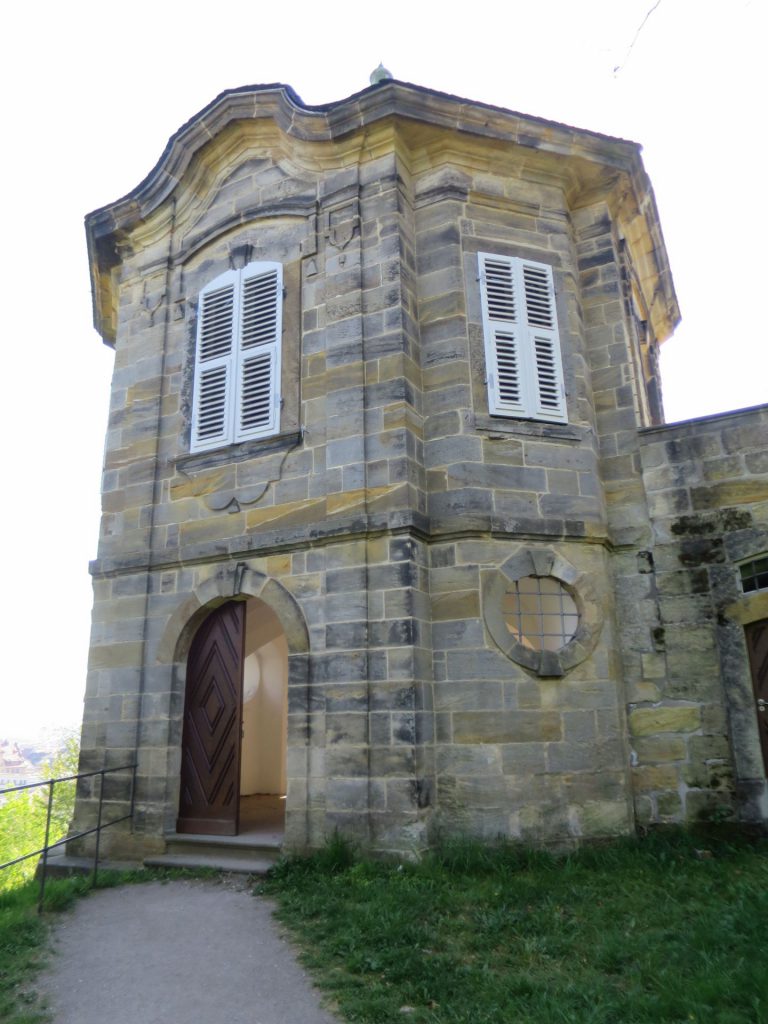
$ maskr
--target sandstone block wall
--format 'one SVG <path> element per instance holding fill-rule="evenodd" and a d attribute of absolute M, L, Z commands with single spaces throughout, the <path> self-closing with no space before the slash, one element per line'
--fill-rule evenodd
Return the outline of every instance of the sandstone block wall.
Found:
<path fill-rule="evenodd" d="M 130 853 L 160 848 L 177 812 L 186 654 L 195 630 L 211 607 L 233 597 L 267 603 L 285 629 L 289 655 L 286 845 L 317 846 L 337 827 L 382 850 L 418 850 L 439 833 L 457 832 L 560 844 L 632 830 L 635 820 L 678 820 L 697 812 L 732 760 L 722 751 L 724 706 L 718 674 L 693 696 L 679 689 L 687 627 L 672 645 L 675 604 L 661 601 L 661 573 L 674 558 L 664 535 L 671 485 L 653 477 L 657 469 L 685 475 L 688 455 L 669 456 L 667 434 L 638 431 L 658 418 L 654 347 L 678 316 L 651 199 L 634 146 L 531 120 L 522 135 L 518 115 L 458 106 L 456 100 L 390 82 L 325 112 L 304 112 L 279 88 L 231 94 L 185 128 L 137 195 L 89 217 L 97 313 L 117 352 L 104 471 L 102 533 L 94 574 L 93 632 L 83 730 L 83 769 L 139 759 L 135 832 L 111 841 Z M 279 261 L 284 269 L 281 426 L 275 436 L 192 455 L 189 448 L 197 295 L 220 272 L 259 260 Z M 564 368 L 568 424 L 489 416 L 476 253 L 525 257 L 552 266 Z M 535 656 L 512 641 L 499 607 L 512 582 L 527 575 L 556 577 L 575 596 L 580 629 L 564 650 Z M 84 785 L 76 811 L 81 824 L 93 816 L 93 791 Z M 763 470 L 756 450 L 740 467 L 757 481 Z M 109 801 L 122 809 L 126 792 L 115 782 Z M 704 498 L 686 483 L 690 514 Z M 719 671 L 710 645 L 705 668 Z M 721 447 L 721 474 L 732 465 Z"/>
<path fill-rule="evenodd" d="M 653 530 L 653 543 L 646 554 L 639 556 L 637 598 L 644 604 L 654 650 L 636 651 L 640 672 L 630 696 L 629 721 L 639 821 L 657 822 L 705 819 L 762 822 L 766 816 L 766 783 L 743 626 L 768 616 L 767 593 L 743 594 L 738 564 L 768 551 L 768 407 L 757 408 L 642 431 L 640 438 L 643 473 Z"/>

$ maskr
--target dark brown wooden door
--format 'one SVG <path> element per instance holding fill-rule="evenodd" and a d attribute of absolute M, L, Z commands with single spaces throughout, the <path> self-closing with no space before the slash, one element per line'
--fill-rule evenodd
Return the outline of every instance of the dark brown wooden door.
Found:
<path fill-rule="evenodd" d="M 768 775 L 768 618 L 746 625 L 745 630 L 757 711 L 758 725 L 766 774 Z"/>
<path fill-rule="evenodd" d="M 236 835 L 239 827 L 239 794 L 242 682 L 245 623 L 245 603 L 230 602 L 211 613 L 195 635 L 188 658 L 182 748 L 182 758 L 178 832 L 200 834 Z"/>

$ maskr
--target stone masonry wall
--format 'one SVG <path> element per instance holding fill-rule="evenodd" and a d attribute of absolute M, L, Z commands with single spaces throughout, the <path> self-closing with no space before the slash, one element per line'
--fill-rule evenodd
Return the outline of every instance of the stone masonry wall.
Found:
<path fill-rule="evenodd" d="M 254 117 L 250 108 L 241 118 L 206 134 L 193 159 L 142 217 L 116 232 L 110 274 L 116 298 L 116 361 L 105 459 L 102 531 L 94 578 L 93 630 L 83 731 L 83 770 L 139 758 L 135 834 L 110 838 L 115 851 L 138 853 L 161 847 L 176 818 L 186 655 L 193 633 L 211 607 L 233 596 L 270 605 L 284 626 L 289 649 L 287 846 L 318 846 L 336 827 L 381 850 L 418 850 L 439 833 L 458 832 L 557 843 L 625 832 L 633 827 L 627 721 L 659 703 L 658 680 L 667 673 L 659 608 L 645 552 L 653 547 L 641 461 L 653 446 L 637 435 L 640 381 L 630 349 L 618 256 L 623 205 L 615 203 L 618 175 L 596 170 L 570 135 L 553 144 L 549 135 L 502 143 L 475 136 L 458 137 L 455 128 L 382 117 L 360 132 L 356 121 L 336 138 L 318 128 L 317 112 L 305 137 L 277 117 Z M 258 260 L 280 261 L 284 270 L 282 405 L 279 435 L 198 454 L 188 453 L 196 318 L 199 290 L 222 271 Z M 476 262 L 479 251 L 530 258 L 553 267 L 569 417 L 567 426 L 489 416 Z M 580 629 L 564 656 L 533 665 L 524 652 L 511 656 L 499 605 L 506 581 L 526 573 L 559 578 L 579 603 Z M 79 825 L 94 817 L 93 792 L 83 786 L 77 812 Z M 116 782 L 109 791 L 114 811 L 124 811 L 125 785 Z M 619 159 L 604 139 L 605 159 Z"/>
<path fill-rule="evenodd" d="M 641 456 L 654 532 L 652 548 L 638 556 L 641 587 L 657 610 L 648 616 L 656 651 L 644 656 L 647 680 L 632 692 L 629 717 L 638 819 L 642 822 L 694 821 L 700 818 L 764 821 L 767 811 L 765 771 L 760 751 L 755 709 L 742 625 L 768 615 L 768 594 L 743 595 L 737 563 L 768 552 L 768 406 L 752 409 L 650 429 L 641 434 Z"/>

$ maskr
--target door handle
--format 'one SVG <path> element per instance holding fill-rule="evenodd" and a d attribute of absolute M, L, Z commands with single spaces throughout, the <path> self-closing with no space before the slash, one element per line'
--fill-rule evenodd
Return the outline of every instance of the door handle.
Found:
<path fill-rule="evenodd" d="M 759 712 L 765 712 L 768 708 L 768 701 L 759 697 L 757 700 L 757 707 Z"/>

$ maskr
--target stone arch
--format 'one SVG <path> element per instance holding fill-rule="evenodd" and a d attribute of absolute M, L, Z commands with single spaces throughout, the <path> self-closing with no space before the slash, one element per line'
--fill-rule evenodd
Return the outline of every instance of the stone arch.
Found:
<path fill-rule="evenodd" d="M 158 664 L 182 663 L 186 658 L 193 636 L 206 615 L 217 606 L 235 598 L 258 597 L 270 606 L 280 621 L 286 636 L 290 656 L 309 655 L 309 634 L 304 616 L 295 598 L 278 582 L 262 573 L 251 569 L 244 563 L 223 566 L 215 576 L 199 585 L 178 607 L 171 616 L 159 641 L 157 652 Z"/>
<path fill-rule="evenodd" d="M 217 607 L 231 600 L 257 598 L 272 610 L 281 624 L 288 646 L 288 723 L 287 754 L 293 777 L 288 777 L 289 799 L 286 813 L 285 834 L 287 842 L 296 848 L 305 845 L 308 826 L 304 779 L 307 769 L 307 752 L 310 736 L 309 707 L 309 634 L 305 618 L 298 602 L 279 582 L 241 562 L 230 562 L 220 566 L 214 575 L 201 583 L 182 601 L 169 618 L 158 643 L 157 662 L 171 671 L 171 740 L 166 771 L 165 828 L 172 829 L 176 814 L 181 756 L 181 730 L 186 682 L 187 658 L 193 638 L 204 619 Z"/>

